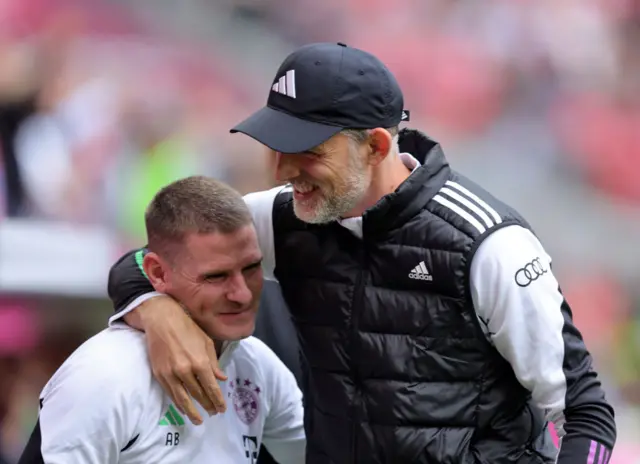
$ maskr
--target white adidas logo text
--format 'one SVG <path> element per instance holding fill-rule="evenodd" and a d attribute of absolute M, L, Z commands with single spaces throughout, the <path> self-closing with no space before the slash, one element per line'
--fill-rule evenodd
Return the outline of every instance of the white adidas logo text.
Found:
<path fill-rule="evenodd" d="M 278 82 L 274 83 L 271 90 L 278 93 L 282 94 L 294 99 L 296 98 L 295 70 L 288 70 L 285 75 L 279 78 Z"/>
<path fill-rule="evenodd" d="M 424 262 L 425 261 L 421 261 L 409 274 L 409 278 L 419 280 L 433 281 L 433 276 L 429 274 Z"/>

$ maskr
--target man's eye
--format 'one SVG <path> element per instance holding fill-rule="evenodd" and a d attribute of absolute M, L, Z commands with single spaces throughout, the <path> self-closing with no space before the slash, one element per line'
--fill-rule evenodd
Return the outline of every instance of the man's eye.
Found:
<path fill-rule="evenodd" d="M 253 272 L 259 269 L 261 265 L 261 263 L 257 263 L 246 267 L 243 271 L 246 272 Z"/>

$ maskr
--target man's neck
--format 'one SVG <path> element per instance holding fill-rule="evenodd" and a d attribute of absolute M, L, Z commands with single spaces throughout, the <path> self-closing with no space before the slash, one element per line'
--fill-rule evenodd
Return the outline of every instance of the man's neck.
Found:
<path fill-rule="evenodd" d="M 374 173 L 368 192 L 364 198 L 357 207 L 347 213 L 343 218 L 358 217 L 363 215 L 365 211 L 371 208 L 381 200 L 385 196 L 395 191 L 410 175 L 412 170 L 405 165 L 399 154 L 397 154 L 380 164 Z"/>

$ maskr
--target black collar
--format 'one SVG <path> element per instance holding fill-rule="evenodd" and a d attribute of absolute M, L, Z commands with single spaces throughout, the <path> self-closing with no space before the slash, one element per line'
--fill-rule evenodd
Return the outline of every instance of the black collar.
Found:
<path fill-rule="evenodd" d="M 394 192 L 385 196 L 375 205 L 363 214 L 363 236 L 365 240 L 383 235 L 387 232 L 399 228 L 422 211 L 427 203 L 440 189 L 449 178 L 450 174 L 450 167 L 439 144 L 419 131 L 412 129 L 403 129 L 399 135 L 399 148 L 401 153 L 409 153 L 422 163 Z"/>

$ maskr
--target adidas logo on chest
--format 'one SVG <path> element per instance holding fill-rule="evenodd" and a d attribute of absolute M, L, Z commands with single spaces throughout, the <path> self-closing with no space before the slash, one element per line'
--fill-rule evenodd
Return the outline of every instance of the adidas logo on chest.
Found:
<path fill-rule="evenodd" d="M 409 278 L 417 280 L 433 281 L 433 276 L 429 273 L 423 260 L 416 267 L 411 270 L 409 274 Z"/>

